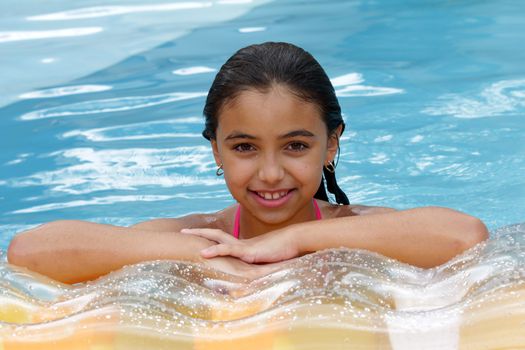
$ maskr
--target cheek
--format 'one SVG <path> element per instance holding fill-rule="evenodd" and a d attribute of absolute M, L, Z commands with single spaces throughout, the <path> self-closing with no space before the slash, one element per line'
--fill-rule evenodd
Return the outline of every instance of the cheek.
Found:
<path fill-rule="evenodd" d="M 322 175 L 322 163 L 318 162 L 299 162 L 294 168 L 294 175 L 298 178 L 302 180 L 300 181 L 306 184 L 313 184 L 317 186 L 321 179 Z"/>
<path fill-rule="evenodd" d="M 248 182 L 252 175 L 253 171 L 252 167 L 249 162 L 236 162 L 233 164 L 224 163 L 225 171 L 224 177 L 227 184 L 235 184 L 240 185 Z"/>

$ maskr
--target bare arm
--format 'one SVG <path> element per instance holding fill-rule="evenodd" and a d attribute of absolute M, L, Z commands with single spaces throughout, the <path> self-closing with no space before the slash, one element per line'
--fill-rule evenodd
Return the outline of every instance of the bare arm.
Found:
<path fill-rule="evenodd" d="M 250 263 L 278 262 L 323 249 L 344 247 L 368 250 L 420 267 L 427 268 L 442 264 L 467 249 L 488 238 L 488 232 L 484 224 L 477 218 L 446 208 L 428 207 L 397 211 L 387 208 L 368 207 L 361 206 L 351 210 L 360 215 L 339 217 L 318 221 L 312 221 L 290 226 L 249 239 L 237 240 L 218 229 L 199 229 L 185 230 L 181 232 L 206 238 L 219 243 L 201 251 L 202 255 L 207 258 L 213 258 L 217 256 L 233 256 Z"/>
<path fill-rule="evenodd" d="M 436 266 L 444 263 L 463 251 L 488 238 L 488 231 L 484 224 L 478 219 L 451 209 L 436 207 L 425 207 L 407 210 L 378 213 L 373 215 L 362 215 L 332 219 L 295 225 L 291 229 L 295 232 L 296 242 L 300 255 L 328 248 L 344 247 L 366 249 L 417 266 L 427 268 Z"/>
<path fill-rule="evenodd" d="M 199 237 L 185 235 L 172 231 L 153 231 L 154 228 L 166 228 L 166 221 L 159 225 L 159 221 L 153 224 L 147 223 L 137 225 L 133 228 L 120 227 L 81 221 L 64 220 L 45 224 L 36 228 L 17 235 L 11 242 L 7 253 L 9 263 L 20 266 L 26 267 L 33 271 L 46 275 L 61 282 L 72 283 L 93 279 L 129 264 L 150 260 L 165 259 L 173 259 L 191 261 L 202 261 L 198 251 L 213 244 L 209 240 Z"/>

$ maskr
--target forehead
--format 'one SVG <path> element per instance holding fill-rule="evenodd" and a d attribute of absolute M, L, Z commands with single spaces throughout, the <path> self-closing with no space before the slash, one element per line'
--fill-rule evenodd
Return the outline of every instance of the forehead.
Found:
<path fill-rule="evenodd" d="M 248 131 L 248 129 L 253 131 L 268 132 L 267 128 L 274 129 L 281 132 L 288 129 L 308 129 L 314 132 L 326 132 L 326 127 L 319 110 L 318 106 L 313 103 L 305 101 L 296 96 L 287 88 L 281 85 L 276 85 L 264 92 L 253 89 L 243 91 L 232 100 L 225 104 L 221 110 L 218 121 L 218 127 L 217 132 L 228 132 L 234 129 L 237 130 Z"/>

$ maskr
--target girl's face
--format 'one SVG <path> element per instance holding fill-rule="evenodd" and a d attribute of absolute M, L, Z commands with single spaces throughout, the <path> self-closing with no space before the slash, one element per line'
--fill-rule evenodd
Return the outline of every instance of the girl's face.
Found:
<path fill-rule="evenodd" d="M 215 140 L 211 141 L 215 159 L 217 164 L 223 164 L 226 183 L 233 197 L 243 206 L 243 217 L 248 215 L 253 224 L 273 229 L 295 223 L 313 219 L 312 201 L 321 181 L 323 166 L 335 158 L 340 130 L 329 139 L 327 129 L 318 110 L 314 104 L 300 100 L 282 85 L 275 85 L 264 93 L 254 90 L 248 90 L 243 92 L 223 107 L 219 116 Z"/>

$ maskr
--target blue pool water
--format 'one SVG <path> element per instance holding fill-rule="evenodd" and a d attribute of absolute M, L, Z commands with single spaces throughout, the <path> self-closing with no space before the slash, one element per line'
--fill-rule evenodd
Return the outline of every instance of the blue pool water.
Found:
<path fill-rule="evenodd" d="M 207 141 L 199 135 L 203 127 L 201 115 L 206 93 L 218 68 L 234 51 L 246 45 L 270 40 L 292 42 L 311 52 L 325 68 L 337 90 L 347 124 L 338 169 L 339 182 L 353 203 L 404 208 L 431 205 L 452 207 L 480 217 L 491 229 L 525 220 L 525 49 L 525 7 L 518 1 L 485 2 L 481 1 L 251 1 L 167 2 L 111 1 L 111 6 L 100 0 L 71 2 L 5 1 L 0 2 L 0 239 L 0 249 L 5 249 L 16 232 L 55 219 L 79 219 L 123 225 L 158 217 L 174 217 L 193 212 L 216 211 L 233 202 L 221 178 L 215 177 L 215 167 Z"/>

